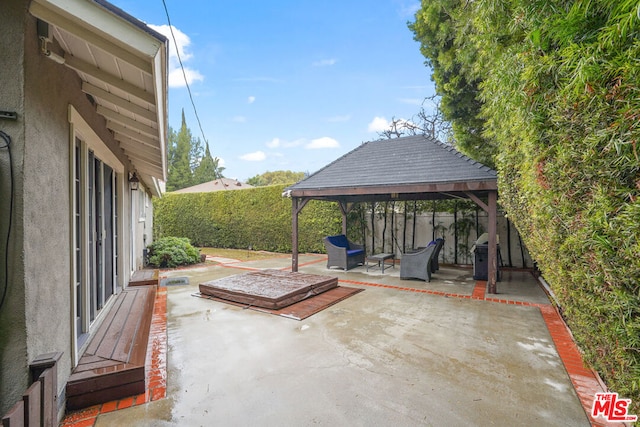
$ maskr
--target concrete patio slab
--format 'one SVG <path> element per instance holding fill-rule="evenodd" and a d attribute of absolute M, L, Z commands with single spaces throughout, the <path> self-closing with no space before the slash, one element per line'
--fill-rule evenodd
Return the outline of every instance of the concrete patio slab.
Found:
<path fill-rule="evenodd" d="M 393 269 L 380 273 L 359 268 L 345 272 L 327 269 L 320 256 L 300 260 L 301 272 L 337 276 L 343 285 L 364 287 L 364 291 L 300 322 L 194 297 L 199 282 L 246 272 L 246 268 L 290 268 L 290 258 L 278 258 L 265 262 L 237 263 L 161 273 L 167 276 L 189 276 L 189 285 L 167 287 L 167 398 L 96 416 L 95 425 L 177 426 L 190 425 L 427 425 L 508 425 L 583 426 L 591 425 L 552 339 L 538 304 L 549 304 L 545 294 L 528 273 L 514 272 L 497 284 L 499 295 L 487 295 L 487 300 L 472 298 L 477 290 L 469 269 L 442 267 L 430 283 L 399 280 Z"/>

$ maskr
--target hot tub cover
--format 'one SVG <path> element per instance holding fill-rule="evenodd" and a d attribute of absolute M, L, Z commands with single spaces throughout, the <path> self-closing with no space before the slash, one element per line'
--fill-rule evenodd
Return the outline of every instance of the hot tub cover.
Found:
<path fill-rule="evenodd" d="M 267 269 L 223 278 L 199 284 L 200 294 L 211 296 L 244 304 L 272 309 L 279 309 L 334 288 L 338 286 L 338 278 L 334 277 L 270 269 Z"/>

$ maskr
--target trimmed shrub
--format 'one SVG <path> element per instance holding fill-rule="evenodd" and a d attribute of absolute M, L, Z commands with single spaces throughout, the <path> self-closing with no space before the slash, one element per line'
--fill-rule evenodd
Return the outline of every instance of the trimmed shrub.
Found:
<path fill-rule="evenodd" d="M 170 237 L 164 237 L 155 241 L 148 247 L 149 251 L 149 264 L 156 267 L 165 268 L 173 268 L 178 266 L 194 264 L 200 262 L 200 254 L 198 249 L 192 246 L 188 238 Z"/>

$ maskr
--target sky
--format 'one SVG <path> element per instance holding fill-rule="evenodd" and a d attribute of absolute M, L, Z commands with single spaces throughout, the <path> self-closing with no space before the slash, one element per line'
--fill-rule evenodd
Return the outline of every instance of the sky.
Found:
<path fill-rule="evenodd" d="M 183 110 L 193 136 L 208 144 L 212 154 L 225 168 L 223 176 L 243 181 L 268 171 L 286 170 L 313 173 L 367 141 L 376 140 L 392 119 L 411 120 L 419 111 L 424 99 L 434 93 L 431 73 L 407 23 L 413 20 L 421 2 L 408 0 L 181 0 L 165 0 L 169 16 L 168 20 L 162 0 L 110 0 L 114 4 L 168 37 L 170 44 L 169 73 L 169 127 L 179 130 Z M 193 100 L 193 107 L 185 81 L 185 74 Z M 183 74 L 176 50 L 184 67 Z M 169 21 L 173 28 L 173 37 L 169 29 Z"/>

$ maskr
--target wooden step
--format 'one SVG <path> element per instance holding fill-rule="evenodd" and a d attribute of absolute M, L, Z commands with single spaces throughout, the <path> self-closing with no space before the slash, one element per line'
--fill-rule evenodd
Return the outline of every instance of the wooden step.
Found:
<path fill-rule="evenodd" d="M 67 406 L 69 410 L 78 409 L 127 397 L 145 392 L 145 362 L 156 291 L 156 286 L 136 286 L 125 288 L 116 298 L 95 334 L 91 337 L 88 345 L 77 366 L 73 371 L 66 386 Z"/>
<path fill-rule="evenodd" d="M 144 270 L 139 270 L 133 273 L 131 277 L 129 282 L 129 286 L 137 286 L 158 285 L 159 279 L 159 270 L 155 269 L 146 269 Z"/>

